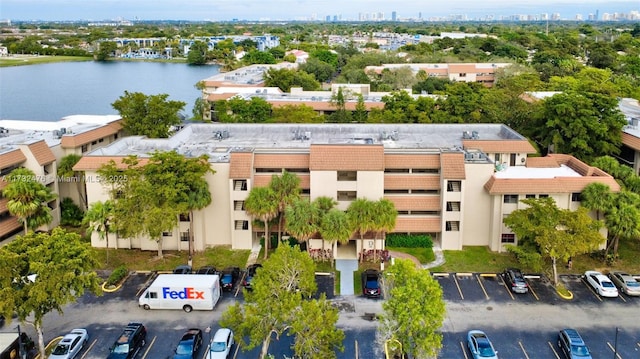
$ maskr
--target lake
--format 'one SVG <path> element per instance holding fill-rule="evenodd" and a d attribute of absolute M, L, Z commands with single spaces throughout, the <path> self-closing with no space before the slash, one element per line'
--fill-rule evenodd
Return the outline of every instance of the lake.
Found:
<path fill-rule="evenodd" d="M 101 115 L 118 114 L 110 105 L 126 92 L 142 92 L 146 95 L 169 94 L 168 99 L 186 102 L 183 112 L 187 118 L 191 118 L 194 102 L 202 93 L 194 87 L 197 82 L 219 73 L 219 65 L 195 66 L 179 63 L 141 62 L 101 62 L 89 61 L 87 62 L 65 62 L 0 68 L 0 119 L 23 120 L 56 121 L 68 115 Z"/>

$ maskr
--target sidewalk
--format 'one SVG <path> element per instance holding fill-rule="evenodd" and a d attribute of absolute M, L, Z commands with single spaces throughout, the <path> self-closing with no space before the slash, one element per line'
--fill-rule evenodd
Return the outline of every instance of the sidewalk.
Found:
<path fill-rule="evenodd" d="M 434 245 L 432 249 L 436 257 L 434 261 L 426 264 L 422 264 L 417 258 L 409 254 L 403 252 L 389 251 L 390 258 L 396 258 L 407 259 L 411 260 L 415 263 L 417 267 L 423 269 L 427 269 L 435 267 L 442 265 L 445 261 L 442 249 L 438 246 Z"/>

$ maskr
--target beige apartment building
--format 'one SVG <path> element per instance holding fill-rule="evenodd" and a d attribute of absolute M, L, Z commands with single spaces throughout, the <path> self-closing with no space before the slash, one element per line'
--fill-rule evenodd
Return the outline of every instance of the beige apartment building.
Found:
<path fill-rule="evenodd" d="M 355 198 L 389 199 L 399 212 L 394 232 L 430 234 L 443 249 L 458 250 L 467 245 L 482 245 L 501 252 L 506 244 L 517 243 L 517 239 L 502 223 L 504 216 L 521 207 L 520 198 L 552 196 L 561 208 L 577 208 L 583 187 L 592 182 L 604 182 L 614 190 L 620 189 L 612 177 L 569 156 L 557 155 L 541 158 L 527 157 L 536 153 L 528 140 L 505 125 L 492 124 L 191 124 L 167 139 L 149 139 L 137 136 L 123 138 L 109 145 L 85 154 L 75 168 L 96 179 L 98 168 L 113 159 L 117 164 L 126 156 L 137 155 L 143 158 L 156 150 L 174 150 L 186 156 L 208 155 L 210 164 L 215 173 L 206 175 L 213 200 L 210 206 L 194 214 L 195 248 L 200 250 L 217 245 L 229 245 L 235 249 L 249 249 L 258 245 L 262 229 L 252 227 L 252 218 L 244 211 L 244 202 L 252 188 L 267 185 L 272 177 L 285 170 L 296 174 L 301 180 L 302 195 L 312 200 L 320 196 L 328 196 L 337 200 L 339 209 L 346 209 Z M 163 234 L 163 248 L 170 250 L 188 249 L 189 222 L 185 219 L 175 228 Z M 148 238 L 118 238 L 109 242 L 114 247 L 156 250 L 156 243 Z M 355 258 L 363 248 L 355 235 L 347 245 L 324 244 L 326 248 L 333 248 L 334 256 Z M 87 181 L 88 203 L 109 199 L 107 190 L 97 181 Z M 384 241 L 369 232 L 364 243 L 365 249 L 384 248 Z M 311 248 L 321 248 L 323 244 L 321 237 L 310 240 Z M 91 245 L 104 248 L 105 242 L 94 235 Z"/>
<path fill-rule="evenodd" d="M 59 205 L 62 198 L 69 197 L 82 207 L 86 207 L 86 195 L 83 183 L 77 184 L 83 179 L 62 179 L 57 176 L 58 163 L 63 157 L 72 153 L 80 155 L 110 143 L 118 139 L 123 135 L 119 116 L 91 116 L 80 115 L 70 116 L 56 122 L 0 120 L 0 244 L 18 234 L 23 233 L 23 226 L 16 217 L 11 216 L 7 208 L 8 199 L 2 197 L 1 192 L 8 183 L 1 179 L 17 168 L 24 167 L 34 172 L 35 177 L 59 196 L 48 204 L 52 211 L 53 219 L 51 224 L 40 229 L 47 230 L 59 225 L 60 220 L 60 212 Z"/>
<path fill-rule="evenodd" d="M 364 68 L 365 73 L 373 72 L 379 74 L 384 70 L 396 70 L 400 68 L 407 67 L 411 69 L 414 75 L 421 71 L 425 73 L 430 77 L 445 79 L 456 82 L 476 82 L 488 87 L 493 86 L 497 70 L 512 65 L 509 63 L 403 63 L 401 64 L 383 64 L 379 66 L 368 66 Z"/>

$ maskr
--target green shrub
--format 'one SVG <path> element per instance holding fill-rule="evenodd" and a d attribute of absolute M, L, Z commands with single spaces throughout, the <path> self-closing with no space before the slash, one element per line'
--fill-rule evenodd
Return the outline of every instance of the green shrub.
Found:
<path fill-rule="evenodd" d="M 75 204 L 71 198 L 66 197 L 60 202 L 61 216 L 61 225 L 66 226 L 80 227 L 84 214 L 80 208 Z"/>
<path fill-rule="evenodd" d="M 429 248 L 433 247 L 433 241 L 429 235 L 420 234 L 407 234 L 391 233 L 386 236 L 386 246 L 393 247 L 416 248 L 420 247 Z"/>
<path fill-rule="evenodd" d="M 118 267 L 111 273 L 111 274 L 107 280 L 106 284 L 109 286 L 117 285 L 119 283 L 125 278 L 128 272 L 127 268 L 123 265 Z"/>

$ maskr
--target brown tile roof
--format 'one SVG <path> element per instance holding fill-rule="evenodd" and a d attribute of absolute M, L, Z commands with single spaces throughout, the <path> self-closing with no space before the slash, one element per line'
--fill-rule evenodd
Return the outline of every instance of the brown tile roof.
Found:
<path fill-rule="evenodd" d="M 22 225 L 19 221 L 17 217 L 10 217 L 6 219 L 1 221 L 0 222 L 0 236 L 2 236 L 11 232 L 21 227 L 22 227 Z"/>
<path fill-rule="evenodd" d="M 119 169 L 126 169 L 127 165 L 123 164 L 122 161 L 127 156 L 83 156 L 73 168 L 74 171 L 78 171 L 97 170 L 103 165 L 108 164 L 112 159 L 116 164 Z M 149 159 L 147 158 L 139 158 L 139 164 L 142 165 L 148 163 Z"/>
<path fill-rule="evenodd" d="M 622 135 L 622 143 L 633 149 L 637 151 L 640 151 L 640 138 L 638 137 L 625 132 L 623 132 Z"/>
<path fill-rule="evenodd" d="M 336 106 L 326 101 L 307 101 L 303 100 L 291 101 L 269 101 L 267 98 L 267 102 L 271 104 L 273 108 L 277 108 L 282 107 L 289 105 L 297 106 L 298 105 L 304 105 L 308 106 L 312 108 L 316 111 L 335 111 L 337 110 Z M 380 109 L 384 109 L 384 103 L 380 102 L 364 102 L 364 105 L 367 110 L 370 110 L 374 108 Z M 345 102 L 345 109 L 351 111 L 356 111 L 357 102 Z"/>
<path fill-rule="evenodd" d="M 253 187 L 263 187 L 268 185 L 272 178 L 272 174 L 255 174 L 253 180 Z M 306 175 L 296 174 L 300 180 L 300 189 L 310 189 L 310 175 Z"/>
<path fill-rule="evenodd" d="M 442 153 L 441 157 L 442 179 L 464 179 L 466 178 L 464 162 L 464 154 L 461 152 L 457 153 Z"/>
<path fill-rule="evenodd" d="M 384 147 L 381 145 L 312 145 L 310 147 L 310 159 L 309 170 L 344 170 L 359 171 L 382 171 L 384 168 Z"/>
<path fill-rule="evenodd" d="M 478 149 L 486 153 L 536 153 L 535 148 L 526 140 L 462 140 L 464 150 L 465 149 Z"/>
<path fill-rule="evenodd" d="M 232 152 L 230 158 L 230 164 L 229 179 L 247 179 L 251 178 L 253 166 L 252 166 L 254 155 L 252 152 Z"/>
<path fill-rule="evenodd" d="M 213 94 L 208 94 L 207 97 L 207 101 L 212 101 L 227 100 L 232 97 L 236 95 L 236 93 L 215 93 Z"/>
<path fill-rule="evenodd" d="M 35 158 L 39 165 L 45 165 L 50 163 L 56 160 L 55 156 L 49 147 L 44 140 L 42 140 L 35 143 L 28 145 L 28 147 Z"/>
<path fill-rule="evenodd" d="M 498 179 L 492 176 L 484 187 L 491 195 L 500 194 L 542 194 L 565 193 L 580 193 L 588 184 L 596 182 L 603 183 L 609 186 L 612 191 L 616 192 L 620 190 L 618 183 L 611 177 L 559 177 L 551 179 Z"/>
<path fill-rule="evenodd" d="M 441 232 L 441 221 L 440 217 L 418 218 L 410 218 L 399 216 L 396 221 L 396 225 L 394 231 L 397 232 L 430 233 L 437 233 Z"/>
<path fill-rule="evenodd" d="M 61 143 L 61 148 L 76 148 L 83 145 L 115 134 L 119 132 L 122 128 L 121 120 L 118 120 L 105 125 L 99 127 L 95 129 L 87 131 L 77 134 L 66 134 L 62 136 Z"/>
<path fill-rule="evenodd" d="M 549 156 L 544 156 L 546 157 L 529 157 L 527 158 L 526 167 L 533 168 L 549 168 L 560 167 L 560 163 L 558 163 L 557 159 Z"/>
<path fill-rule="evenodd" d="M 302 169 L 309 169 L 309 154 L 256 154 L 254 156 L 254 160 L 253 167 L 257 169 L 260 168 L 267 169 L 293 168 Z"/>
<path fill-rule="evenodd" d="M 424 195 L 418 196 L 414 195 L 410 196 L 388 195 L 384 197 L 384 198 L 394 203 L 396 209 L 400 211 L 407 210 L 437 211 L 441 210 L 441 201 L 440 196 L 432 196 Z"/>
<path fill-rule="evenodd" d="M 441 181 L 439 176 L 434 175 L 396 174 L 384 174 L 384 189 L 394 190 L 407 189 L 432 190 L 441 188 Z"/>
<path fill-rule="evenodd" d="M 0 157 L 1 168 L 4 168 L 19 164 L 27 160 L 23 153 L 20 149 L 17 149 L 1 154 Z"/>
<path fill-rule="evenodd" d="M 1 199 L 0 200 L 0 213 L 7 211 L 7 206 L 8 200 L 7 198 L 3 198 Z M 0 180 L 0 189 L 2 189 L 6 186 L 6 182 L 2 180 Z"/>
<path fill-rule="evenodd" d="M 475 73 L 479 71 L 477 68 L 476 64 L 458 63 L 449 63 L 448 65 L 449 73 Z M 482 72 L 493 72 L 492 69 L 486 68 L 488 69 L 483 69 Z"/>
<path fill-rule="evenodd" d="M 425 154 L 385 154 L 385 169 L 440 169 L 440 159 L 438 154 L 427 155 Z"/>

